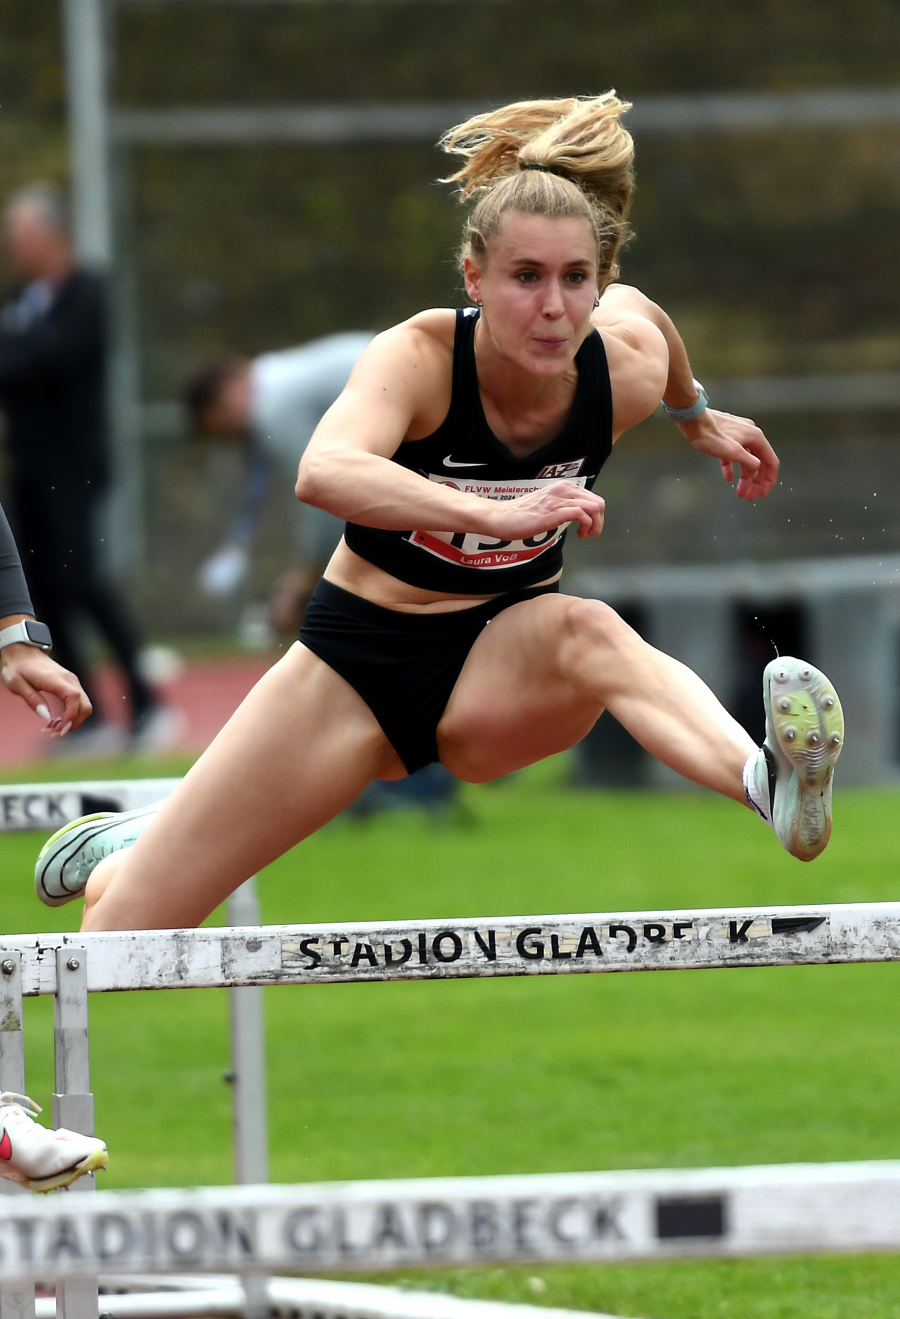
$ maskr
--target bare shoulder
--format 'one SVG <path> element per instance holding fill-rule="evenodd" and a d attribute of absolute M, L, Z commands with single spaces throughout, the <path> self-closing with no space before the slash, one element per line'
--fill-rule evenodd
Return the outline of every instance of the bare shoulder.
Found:
<path fill-rule="evenodd" d="M 392 362 L 402 367 L 413 368 L 446 362 L 448 355 L 452 358 L 455 327 L 455 312 L 450 309 L 431 309 L 420 313 L 376 335 L 360 359 L 361 363 L 374 360 L 381 366 Z"/>
<path fill-rule="evenodd" d="M 616 439 L 625 430 L 652 415 L 658 405 L 666 384 L 668 369 L 668 348 L 664 334 L 652 317 L 650 301 L 637 290 L 624 286 L 614 286 L 605 292 L 592 320 L 603 341 L 609 367 L 614 409 L 614 431 Z"/>
<path fill-rule="evenodd" d="M 409 419 L 406 439 L 418 439 L 430 434 L 440 425 L 449 407 L 452 384 L 452 366 L 456 316 L 452 309 L 431 309 L 420 313 L 375 336 L 359 360 L 350 379 L 350 391 L 386 399 L 392 397 L 403 405 Z"/>
<path fill-rule="evenodd" d="M 602 325 L 597 327 L 603 341 L 611 374 L 614 380 L 617 375 L 628 375 L 637 370 L 650 371 L 652 379 L 661 371 L 662 388 L 665 384 L 668 355 L 665 337 L 658 327 L 645 318 L 636 315 L 624 317 L 612 325 Z"/>

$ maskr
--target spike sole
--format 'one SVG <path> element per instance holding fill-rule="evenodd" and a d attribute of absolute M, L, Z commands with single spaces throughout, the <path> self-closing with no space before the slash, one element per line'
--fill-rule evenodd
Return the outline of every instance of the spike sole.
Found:
<path fill-rule="evenodd" d="M 764 690 L 767 730 L 785 767 L 794 772 L 776 799 L 773 822 L 776 832 L 786 849 L 801 860 L 811 861 L 823 851 L 831 835 L 831 792 L 834 767 L 843 745 L 844 723 L 840 702 L 832 685 L 823 673 L 810 664 L 785 656 L 767 666 Z"/>

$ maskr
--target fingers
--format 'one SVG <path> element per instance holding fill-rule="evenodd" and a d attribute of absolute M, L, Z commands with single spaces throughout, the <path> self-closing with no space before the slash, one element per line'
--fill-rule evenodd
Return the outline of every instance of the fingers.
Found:
<path fill-rule="evenodd" d="M 582 539 L 601 536 L 605 514 L 601 513 L 592 520 L 590 526 L 579 525 L 577 532 L 578 537 Z"/>
<path fill-rule="evenodd" d="M 738 484 L 737 493 L 739 497 L 748 499 L 750 501 L 767 495 L 776 483 L 779 466 L 778 460 L 772 452 L 770 461 L 766 456 L 757 460 L 755 468 L 741 466 L 741 478 Z"/>
<path fill-rule="evenodd" d="M 765 496 L 775 486 L 779 468 L 778 458 L 762 431 L 751 423 L 748 434 L 742 434 L 740 438 L 744 452 L 750 456 L 751 461 L 744 460 L 740 462 L 741 476 L 737 490 L 738 496 L 750 500 Z"/>
<path fill-rule="evenodd" d="M 598 536 L 602 529 L 605 504 L 602 498 L 571 482 L 561 481 L 497 505 L 490 510 L 490 534 L 506 540 L 525 538 L 548 532 L 572 522 L 577 523 L 579 537 Z"/>
<path fill-rule="evenodd" d="M 40 718 L 49 724 L 51 718 L 51 712 L 47 707 L 41 692 L 35 690 L 27 680 L 20 674 L 16 672 L 9 673 L 4 670 L 4 682 L 8 689 L 15 695 L 20 697 L 35 713 Z"/>
<path fill-rule="evenodd" d="M 3 679 L 10 691 L 19 696 L 45 721 L 52 737 L 60 737 L 81 725 L 92 712 L 92 706 L 77 677 L 40 652 L 35 652 L 3 667 Z M 47 707 L 44 693 L 55 695 L 64 705 L 63 713 L 53 717 Z"/>
<path fill-rule="evenodd" d="M 574 503 L 556 511 L 556 517 L 560 525 L 574 521 L 578 523 L 578 538 L 598 537 L 602 532 L 605 513 L 605 501 L 598 496 L 592 496 L 587 492 L 583 492 L 587 497 L 584 502 Z"/>
<path fill-rule="evenodd" d="M 92 704 L 74 676 L 61 668 L 60 672 L 63 676 L 52 689 L 45 681 L 44 687 L 60 698 L 64 703 L 64 713 L 61 717 L 60 735 L 64 735 L 63 730 L 67 731 L 79 727 L 92 712 Z"/>

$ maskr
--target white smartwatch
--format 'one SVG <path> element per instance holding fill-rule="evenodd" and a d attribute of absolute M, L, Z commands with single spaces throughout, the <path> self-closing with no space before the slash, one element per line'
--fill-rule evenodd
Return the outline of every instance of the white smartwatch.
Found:
<path fill-rule="evenodd" d="M 36 647 L 45 652 L 51 650 L 52 642 L 49 628 L 44 624 L 32 619 L 26 619 L 0 630 L 0 649 L 13 644 L 24 644 Z"/>

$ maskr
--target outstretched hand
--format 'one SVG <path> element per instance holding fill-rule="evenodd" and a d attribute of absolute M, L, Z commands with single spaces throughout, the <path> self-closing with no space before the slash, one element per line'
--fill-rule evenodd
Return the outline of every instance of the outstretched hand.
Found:
<path fill-rule="evenodd" d="M 46 720 L 51 737 L 60 737 L 82 724 L 92 712 L 92 705 L 76 676 L 65 669 L 37 648 L 23 643 L 6 646 L 0 651 L 0 662 L 2 666 L 2 680 L 10 691 L 21 698 L 41 718 Z M 64 703 L 64 713 L 53 716 L 47 706 L 44 693 L 50 693 Z"/>
<path fill-rule="evenodd" d="M 679 429 L 696 450 L 717 459 L 721 464 L 724 480 L 733 483 L 735 466 L 739 469 L 740 475 L 736 491 L 738 497 L 752 501 L 769 493 L 776 481 L 779 468 L 779 460 L 762 431 L 749 419 L 707 408 L 699 417 L 679 424 Z"/>

